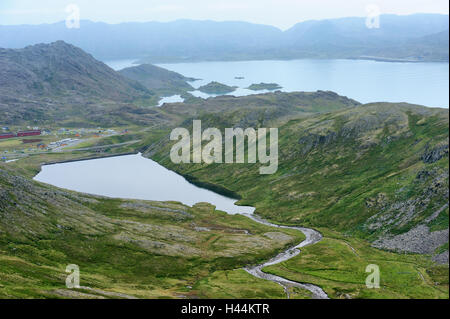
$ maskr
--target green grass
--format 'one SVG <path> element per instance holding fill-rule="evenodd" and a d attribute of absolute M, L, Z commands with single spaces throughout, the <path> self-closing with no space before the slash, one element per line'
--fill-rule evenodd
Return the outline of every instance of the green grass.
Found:
<path fill-rule="evenodd" d="M 190 164 L 176 165 L 171 162 L 169 156 L 171 143 L 161 144 L 151 150 L 151 158 L 184 175 L 193 177 L 202 182 L 211 183 L 237 193 L 243 198 L 239 203 L 255 206 L 260 215 L 282 223 L 318 227 L 326 227 L 345 232 L 364 238 L 373 239 L 387 229 L 394 233 L 403 233 L 422 222 L 446 202 L 445 190 L 449 180 L 444 178 L 435 194 L 427 195 L 425 190 L 434 183 L 433 177 L 419 182 L 416 175 L 422 170 L 437 170 L 436 175 L 448 172 L 448 156 L 430 165 L 420 160 L 427 143 L 431 147 L 448 138 L 448 120 L 444 113 L 430 110 L 430 116 L 419 116 L 414 106 L 400 106 L 388 104 L 376 104 L 292 120 L 279 127 L 279 166 L 276 174 L 263 176 L 258 173 L 259 164 Z M 386 214 L 391 206 L 414 199 L 427 202 L 416 218 L 398 226 L 387 226 L 376 230 L 368 228 L 367 220 L 385 206 Z M 221 116 L 221 120 L 206 114 L 204 120 L 210 125 L 220 127 L 227 125 L 227 115 L 234 117 L 234 113 Z M 395 118 L 391 125 L 375 124 L 379 127 L 359 126 L 361 121 L 378 123 L 378 117 L 391 116 Z M 445 228 L 445 213 L 435 223 Z M 384 195 L 384 202 L 376 203 L 376 197 Z M 347 133 L 347 127 L 355 127 L 353 132 Z M 377 204 L 370 207 L 370 201 Z M 424 118 L 424 123 L 416 124 Z M 327 135 L 331 141 L 326 142 Z"/>
<path fill-rule="evenodd" d="M 325 230 L 320 230 L 325 234 L 325 238 L 317 244 L 303 248 L 302 253 L 292 259 L 277 265 L 270 266 L 262 269 L 266 272 L 285 277 L 295 281 L 311 283 L 321 286 L 328 295 L 333 298 L 448 298 L 448 266 L 434 266 L 432 262 L 424 256 L 412 254 L 398 254 L 384 251 L 370 247 L 368 243 Z M 380 272 L 380 288 L 368 289 L 365 284 L 366 277 L 370 274 L 365 272 L 366 268 L 370 264 L 375 264 L 379 266 Z M 440 277 L 433 275 L 438 272 Z"/>
<path fill-rule="evenodd" d="M 411 106 L 387 104 L 373 104 L 284 121 L 281 115 L 270 123 L 279 123 L 280 163 L 277 174 L 263 176 L 258 174 L 259 164 L 211 165 L 175 165 L 168 159 L 171 143 L 167 140 L 168 128 L 145 130 L 138 128 L 128 137 L 99 139 L 94 145 L 108 145 L 132 138 L 139 139 L 139 143 L 116 148 L 106 148 L 101 152 L 81 152 L 34 155 L 0 167 L 13 176 L 23 176 L 29 180 L 39 171 L 41 163 L 140 150 L 167 167 L 195 178 L 200 182 L 229 190 L 241 196 L 240 204 L 255 205 L 258 213 L 278 223 L 319 228 L 326 236 L 320 243 L 304 248 L 299 256 L 265 270 L 293 280 L 319 285 L 333 298 L 448 298 L 448 266 L 436 266 L 428 256 L 392 253 L 372 248 L 368 242 L 385 233 L 401 234 L 422 223 L 448 200 L 448 174 L 448 155 L 433 163 L 425 163 L 421 157 L 427 147 L 432 148 L 448 140 L 448 113 Z M 60 193 L 55 188 L 27 182 L 18 190 L 12 188 L 15 178 L 0 179 L 0 195 L 6 193 L 0 207 L 0 233 L 1 267 L 0 296 L 30 297 L 55 295 L 55 290 L 63 289 L 65 264 L 78 263 L 83 272 L 82 285 L 142 297 L 208 297 L 227 298 L 285 297 L 281 287 L 270 282 L 256 279 L 239 269 L 266 259 L 303 238 L 297 231 L 282 230 L 292 238 L 288 243 L 270 240 L 263 234 L 275 230 L 255 223 L 242 216 L 230 216 L 204 205 L 188 208 L 178 203 L 151 203 L 152 206 L 186 210 L 191 216 L 161 213 L 158 209 L 123 208 L 124 201 L 117 199 L 102 199 L 69 192 Z M 260 112 L 256 118 L 246 117 L 253 113 L 234 109 L 219 114 L 203 113 L 198 116 L 210 126 L 225 127 L 239 119 L 253 120 L 256 127 L 268 122 Z M 403 205 L 409 201 L 415 203 L 415 216 L 405 221 L 371 227 L 370 217 L 396 221 L 401 212 L 396 205 Z M 371 263 L 380 265 L 381 273 L 381 289 L 367 289 L 364 284 L 366 276 L 365 267 Z M 448 208 L 427 224 L 432 231 L 448 228 Z M 317 94 L 319 110 L 343 109 L 332 100 L 326 101 L 328 94 Z M 184 116 L 196 114 L 195 106 L 183 105 L 183 115 L 171 114 L 173 120 L 180 121 Z M 309 298 L 308 292 L 291 288 L 291 298 Z M 210 229 L 206 232 L 193 231 L 193 225 Z M 435 254 L 449 250 L 447 244 L 436 249 Z M 302 107 L 310 112 L 315 102 Z M 242 234 L 243 229 L 249 230 L 252 238 Z M 274 98 L 270 94 L 259 101 Z M 169 114 L 174 110 L 167 109 L 160 111 Z M 219 105 L 211 105 L 202 105 L 205 109 Z M 20 206 L 9 203 L 20 200 Z"/>
<path fill-rule="evenodd" d="M 217 82 L 214 81 L 209 83 L 198 88 L 198 90 L 205 93 L 214 94 L 224 94 L 232 92 L 238 87 L 234 86 L 230 86 Z"/>
<path fill-rule="evenodd" d="M 244 298 L 248 299 L 259 298 L 274 298 L 281 299 L 286 297 L 283 287 L 275 283 L 254 277 L 242 269 L 235 269 L 237 270 L 223 271 L 218 271 L 213 273 L 209 276 L 199 281 L 192 289 L 196 291 L 198 296 L 202 298 Z"/>
<path fill-rule="evenodd" d="M 50 186 L 21 179 L 22 187 L 15 188 L 17 176 L 2 169 L 0 177 L 0 190 L 9 197 L 0 207 L 0 298 L 81 297 L 65 288 L 65 267 L 69 264 L 79 265 L 81 274 L 81 285 L 107 292 L 115 292 L 143 298 L 175 298 L 186 292 L 186 286 L 194 286 L 200 290 L 204 288 L 201 281 L 216 272 L 234 270 L 269 259 L 280 251 L 299 242 L 304 238 L 301 233 L 290 230 L 279 230 L 259 224 L 243 216 L 236 216 L 217 211 L 209 204 L 198 204 L 192 208 L 175 202 L 152 202 L 111 199 L 79 194 L 75 192 L 62 191 Z M 264 282 L 261 286 L 263 296 L 276 298 L 280 295 Z M 283 240 L 271 238 L 265 234 L 274 231 L 289 235 Z M 80 289 L 81 293 L 87 293 L 95 297 L 104 296 L 102 292 Z M 196 296 L 197 290 L 191 290 L 191 297 Z M 20 199 L 20 205 L 13 204 Z M 207 230 L 200 231 L 194 227 Z"/>
<path fill-rule="evenodd" d="M 429 223 L 426 219 L 448 202 L 448 153 L 434 163 L 424 162 L 423 155 L 427 150 L 448 143 L 448 111 L 410 105 L 379 103 L 293 119 L 279 126 L 279 168 L 275 174 L 266 176 L 258 174 L 259 164 L 191 164 L 175 165 L 168 159 L 171 143 L 157 144 L 149 153 L 152 159 L 186 176 L 236 192 L 241 197 L 240 204 L 255 206 L 257 213 L 275 222 L 338 231 L 317 245 L 306 247 L 299 256 L 279 266 L 274 266 L 267 269 L 291 279 L 313 283 L 322 287 L 334 298 L 343 298 L 347 295 L 356 298 L 449 298 L 445 283 L 448 279 L 448 266 L 437 266 L 430 260 L 430 256 L 395 254 L 370 247 L 368 242 L 384 236 L 402 234 L 419 225 L 426 224 L 432 231 L 448 229 L 448 207 Z M 369 263 L 379 263 L 383 273 L 384 284 L 380 290 L 366 289 L 364 283 L 366 277 L 365 268 Z M 203 124 L 221 129 L 236 122 L 238 113 L 231 111 L 218 116 L 210 114 L 200 115 Z M 336 239 L 338 233 L 343 234 L 361 250 L 359 258 L 341 239 Z M 448 250 L 448 244 L 438 248 L 434 254 Z M 404 212 L 410 210 L 415 213 L 408 217 Z M 257 126 L 263 122 L 256 120 Z"/>
<path fill-rule="evenodd" d="M 255 83 L 249 86 L 247 89 L 258 91 L 256 90 L 272 90 L 281 89 L 282 87 L 276 83 L 261 83 L 263 82 L 259 83 L 260 84 Z"/>

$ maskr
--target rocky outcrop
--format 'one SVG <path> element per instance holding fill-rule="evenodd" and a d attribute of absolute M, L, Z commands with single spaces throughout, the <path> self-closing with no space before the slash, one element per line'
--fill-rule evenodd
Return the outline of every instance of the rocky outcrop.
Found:
<path fill-rule="evenodd" d="M 337 138 L 338 137 L 337 133 L 331 131 L 331 132 L 328 133 L 324 135 L 314 134 L 311 133 L 299 139 L 299 142 L 298 142 L 301 146 L 302 152 L 301 150 L 302 156 L 306 154 L 311 150 L 321 145 L 327 145 L 330 143 L 334 142 Z"/>
<path fill-rule="evenodd" d="M 375 209 L 379 212 L 369 218 L 365 225 L 369 229 L 374 232 L 378 232 L 378 238 L 373 243 L 374 247 L 397 251 L 427 254 L 435 254 L 436 249 L 449 242 L 449 228 L 445 229 L 441 226 L 437 231 L 432 230 L 433 224 L 440 215 L 445 213 L 449 206 L 448 201 L 449 196 L 448 183 L 448 171 L 442 171 L 436 167 L 430 168 L 425 167 L 418 172 L 415 179 L 415 187 L 422 187 L 422 192 L 403 201 L 392 201 L 383 194 L 379 194 L 374 198 L 366 200 L 366 206 L 371 209 Z M 442 263 L 448 263 L 448 251 L 433 256 L 433 260 Z M 396 193 L 400 195 L 407 190 L 401 189 Z M 409 229 L 406 233 L 403 229 Z"/>
<path fill-rule="evenodd" d="M 429 148 L 429 146 L 426 147 L 425 151 L 422 155 L 421 159 L 422 159 L 424 163 L 428 163 L 428 164 L 436 162 L 442 158 L 449 155 L 449 144 L 447 143 L 445 144 L 440 144 L 433 148 Z"/>
<path fill-rule="evenodd" d="M 449 264 L 449 252 L 448 250 L 444 252 L 443 252 L 432 257 L 432 260 L 436 262 L 436 263 L 443 264 Z"/>
<path fill-rule="evenodd" d="M 430 229 L 425 225 L 420 225 L 405 233 L 388 238 L 383 238 L 378 240 L 373 243 L 373 247 L 382 248 L 398 251 L 402 251 L 425 254 L 432 254 L 435 250 L 449 241 L 449 231 L 448 229 L 440 231 L 430 232 Z"/>

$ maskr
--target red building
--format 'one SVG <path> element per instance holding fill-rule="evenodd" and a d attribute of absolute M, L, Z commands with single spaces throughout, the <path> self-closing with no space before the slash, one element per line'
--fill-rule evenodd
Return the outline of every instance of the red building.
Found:
<path fill-rule="evenodd" d="M 0 139 L 4 139 L 11 138 L 15 137 L 15 134 L 11 133 L 2 133 L 4 134 L 0 134 Z"/>
<path fill-rule="evenodd" d="M 17 133 L 17 137 L 32 136 L 41 135 L 41 131 L 39 130 L 31 130 L 27 131 L 20 131 Z"/>

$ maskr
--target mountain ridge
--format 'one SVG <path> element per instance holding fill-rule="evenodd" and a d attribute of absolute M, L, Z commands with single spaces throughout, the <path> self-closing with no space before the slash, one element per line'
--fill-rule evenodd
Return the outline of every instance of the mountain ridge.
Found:
<path fill-rule="evenodd" d="M 91 118 L 98 114 L 125 107 L 136 108 L 135 104 L 139 102 L 144 105 L 150 104 L 156 95 L 138 82 L 128 79 L 121 75 L 79 48 L 61 41 L 57 41 L 50 44 L 39 44 L 26 47 L 22 49 L 0 49 L 0 110 L 3 116 L 2 120 L 6 125 L 21 121 L 40 123 L 47 121 L 59 121 L 75 119 L 79 120 Z"/>
<path fill-rule="evenodd" d="M 285 296 L 283 288 L 277 284 L 252 277 L 241 267 L 259 264 L 299 242 L 299 232 L 257 224 L 247 217 L 216 211 L 211 204 L 201 203 L 189 207 L 177 202 L 151 202 L 102 197 L 66 190 L 31 180 L 45 163 L 133 153 L 139 152 L 184 176 L 197 185 L 238 195 L 239 204 L 256 206 L 256 214 L 285 225 L 313 227 L 323 234 L 322 242 L 303 248 L 301 255 L 263 270 L 296 281 L 319 285 L 332 298 L 448 298 L 448 110 L 401 103 L 362 103 L 330 91 L 255 94 L 241 97 L 226 96 L 204 99 L 191 97 L 184 103 L 168 103 L 158 108 L 147 108 L 142 100 L 148 89 L 125 78 L 80 50 L 66 43 L 28 47 L 23 57 L 20 50 L 0 50 L 0 80 L 15 79 L 0 86 L 0 115 L 15 125 L 32 125 L 38 119 L 53 129 L 71 123 L 74 127 L 130 125 L 130 133 L 86 140 L 87 147 L 61 152 L 30 152 L 16 161 L 0 164 L 0 297 L 39 298 L 115 297 L 166 298 L 197 297 L 280 298 Z M 176 165 L 170 159 L 170 131 L 176 127 L 191 128 L 193 118 L 201 120 L 203 127 L 277 127 L 279 131 L 279 168 L 274 175 L 259 175 L 258 164 L 198 164 Z M 66 290 L 63 278 L 67 264 L 78 264 L 82 270 L 83 288 Z M 384 289 L 365 289 L 366 267 L 374 261 L 382 268 Z M 149 66 L 143 69 L 182 80 L 178 75 Z M 119 101 L 113 101 L 109 91 L 116 88 Z M 306 298 L 311 296 L 297 291 L 295 296 Z M 52 80 L 55 71 L 60 74 Z"/>
<path fill-rule="evenodd" d="M 66 29 L 64 22 L 45 25 L 0 26 L 0 47 L 18 48 L 30 44 L 60 40 L 64 40 L 78 46 L 102 60 L 128 58 L 139 59 L 147 63 L 193 61 L 271 59 L 318 58 L 354 58 L 375 55 L 379 58 L 391 56 L 416 61 L 448 61 L 448 47 L 437 42 L 425 50 L 437 50 L 442 53 L 425 55 L 420 43 L 421 37 L 445 31 L 448 27 L 448 15 L 434 14 L 415 14 L 406 16 L 388 15 L 380 15 L 380 29 L 368 29 L 365 24 L 365 18 L 355 17 L 320 20 L 310 20 L 299 23 L 284 31 L 272 26 L 238 21 L 214 21 L 178 20 L 171 22 L 132 22 L 116 24 L 109 24 L 101 22 L 81 21 L 81 29 Z M 409 56 L 399 48 L 395 47 L 397 41 L 407 41 L 416 49 L 414 56 Z"/>
<path fill-rule="evenodd" d="M 238 193 L 242 198 L 239 204 L 255 206 L 257 214 L 280 223 L 296 226 L 325 227 L 371 241 L 376 247 L 401 251 L 430 254 L 441 260 L 437 250 L 448 242 L 448 133 L 448 110 L 403 103 L 371 103 L 352 107 L 310 114 L 285 121 L 269 123 L 279 128 L 279 141 L 280 159 L 277 173 L 269 176 L 259 176 L 258 165 L 231 165 L 218 170 L 218 164 L 202 165 L 191 164 L 179 165 L 172 164 L 167 156 L 171 143 L 167 141 L 150 145 L 144 154 L 165 166 L 200 182 L 211 183 Z M 222 128 L 246 116 L 236 115 L 232 111 L 200 115 L 201 120 L 211 126 Z M 261 123 L 257 115 L 253 123 L 248 121 L 237 125 L 269 125 L 268 121 Z"/>
<path fill-rule="evenodd" d="M 170 94 L 176 94 L 188 92 L 195 89 L 187 82 L 197 80 L 194 78 L 187 77 L 176 72 L 167 70 L 157 66 L 149 64 L 140 64 L 142 65 L 125 68 L 118 71 L 121 74 L 127 78 L 140 83 L 148 89 L 154 92 L 167 95 Z"/>

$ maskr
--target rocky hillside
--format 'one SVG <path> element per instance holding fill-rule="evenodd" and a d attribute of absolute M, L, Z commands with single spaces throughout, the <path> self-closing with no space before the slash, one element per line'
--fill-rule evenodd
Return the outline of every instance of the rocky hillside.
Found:
<path fill-rule="evenodd" d="M 179 298 L 183 297 L 196 298 L 209 291 L 209 281 L 218 275 L 223 276 L 227 272 L 267 258 L 286 246 L 296 243 L 302 239 L 294 232 L 275 230 L 239 216 L 232 216 L 215 211 L 211 205 L 204 203 L 190 207 L 174 202 L 157 202 L 110 199 L 67 191 L 35 182 L 14 173 L 15 169 L 0 163 L 0 298 Z M 259 293 L 263 296 L 283 297 L 284 293 L 282 287 L 266 281 L 257 281 L 243 270 L 239 270 L 230 276 L 239 276 L 239 285 L 228 284 L 227 296 L 249 298 Z M 77 264 L 80 269 L 80 289 L 67 289 L 65 284 L 66 274 L 65 269 L 68 264 Z M 211 297 L 216 297 L 224 293 L 215 289 Z M 224 283 L 216 282 L 220 286 Z"/>
<path fill-rule="evenodd" d="M 320 285 L 332 298 L 448 298 L 448 266 L 437 266 L 429 259 L 448 264 L 448 157 L 449 119 L 447 110 L 400 103 L 374 103 L 364 105 L 331 92 L 311 92 L 273 93 L 242 97 L 225 96 L 187 103 L 168 104 L 155 110 L 154 118 L 160 119 L 161 130 L 140 131 L 137 149 L 166 166 L 205 186 L 234 192 L 242 197 L 240 204 L 255 205 L 258 214 L 278 223 L 316 227 L 325 236 L 320 243 L 305 248 L 300 255 L 267 271 L 298 281 Z M 278 298 L 285 296 L 282 288 L 274 283 L 257 280 L 240 268 L 270 257 L 285 247 L 299 241 L 297 235 L 285 229 L 268 228 L 242 216 L 229 216 L 204 203 L 189 207 L 175 202 L 151 202 L 104 198 L 64 190 L 29 180 L 41 163 L 59 159 L 61 154 L 34 155 L 13 163 L 0 163 L 0 297 L 135 298 L 177 297 Z M 169 158 L 171 144 L 167 135 L 174 126 L 190 127 L 193 118 L 202 120 L 202 127 L 279 127 L 279 169 L 274 175 L 259 175 L 259 164 L 209 165 L 173 164 Z M 375 260 L 383 269 L 382 289 L 367 292 L 365 266 Z M 65 265 L 78 264 L 82 271 L 82 288 L 74 290 L 65 289 Z M 377 249 L 426 254 L 426 256 L 398 254 Z M 125 118 L 132 113 L 118 110 L 117 117 Z M 129 120 L 137 121 L 148 116 L 143 113 Z M 93 154 L 68 154 L 62 156 L 88 156 Z"/>
<path fill-rule="evenodd" d="M 198 180 L 213 183 L 238 193 L 243 197 L 241 203 L 255 205 L 259 214 L 278 222 L 317 227 L 325 227 L 370 240 L 375 246 L 397 250 L 433 254 L 436 260 L 445 260 L 448 253 L 448 141 L 449 128 L 448 111 L 407 104 L 375 103 L 318 114 L 308 113 L 302 117 L 291 117 L 287 123 L 279 122 L 279 167 L 276 175 L 258 175 L 259 165 L 238 164 L 225 166 L 184 164 L 175 166 L 168 157 L 171 143 L 153 144 L 147 151 L 148 155 L 169 167 Z M 200 117 L 210 126 L 225 127 L 236 122 L 235 112 L 204 115 Z M 341 97 L 332 99 L 330 93 L 317 92 L 306 96 L 324 99 L 329 96 L 332 101 L 347 101 Z M 238 124 L 277 124 L 269 121 L 261 122 L 261 116 L 255 116 L 251 122 L 247 116 L 247 122 Z M 291 98 L 290 105 L 296 105 Z M 278 96 L 274 94 L 260 97 Z"/>
<path fill-rule="evenodd" d="M 120 74 L 132 80 L 139 82 L 148 89 L 163 95 L 184 93 L 195 89 L 187 82 L 195 80 L 194 78 L 190 78 L 175 72 L 150 64 L 142 64 L 142 65 L 126 68 L 119 71 Z"/>
<path fill-rule="evenodd" d="M 233 86 L 229 86 L 222 83 L 215 81 L 213 81 L 205 85 L 199 87 L 198 90 L 204 93 L 211 94 L 225 94 L 233 92 L 238 87 Z"/>
<path fill-rule="evenodd" d="M 276 120 L 293 115 L 304 115 L 311 112 L 335 110 L 344 107 L 356 106 L 360 103 L 331 92 L 301 93 L 282 93 L 262 94 L 244 97 L 225 96 L 203 100 L 184 93 L 192 88 L 186 81 L 194 79 L 151 65 L 143 65 L 122 70 L 120 74 L 81 50 L 71 45 L 59 41 L 51 44 L 40 44 L 20 49 L 0 49 L 0 111 L 2 115 L 2 125 L 30 124 L 45 125 L 56 123 L 61 126 L 83 127 L 94 126 L 113 126 L 134 124 L 159 127 L 172 125 L 175 120 L 182 120 L 200 113 L 234 112 L 234 117 L 239 118 L 239 122 L 245 121 L 254 123 L 256 119 L 260 121 Z M 183 93 L 190 107 L 183 104 L 169 104 L 161 109 L 149 108 L 148 105 L 155 105 L 160 95 Z"/>
<path fill-rule="evenodd" d="M 200 117 L 205 123 L 220 127 L 244 127 L 275 124 L 286 121 L 293 118 L 299 117 L 346 108 L 359 107 L 360 103 L 352 99 L 342 96 L 330 91 L 304 92 L 289 92 L 289 93 L 277 91 L 272 93 L 256 94 L 237 97 L 228 95 L 205 99 L 196 98 L 192 98 L 187 101 L 189 103 L 174 103 L 164 105 L 161 109 L 168 114 L 177 115 L 187 122 L 193 118 L 199 119 Z"/>
<path fill-rule="evenodd" d="M 89 113 L 99 112 L 101 108 L 108 110 L 138 101 L 144 102 L 152 99 L 154 94 L 137 82 L 127 79 L 80 49 L 62 41 L 58 41 L 50 44 L 40 44 L 19 49 L 0 49 L 0 111 L 2 115 L 2 123 L 9 124 L 21 121 L 33 121 L 38 122 L 80 116 L 85 116 Z"/>

